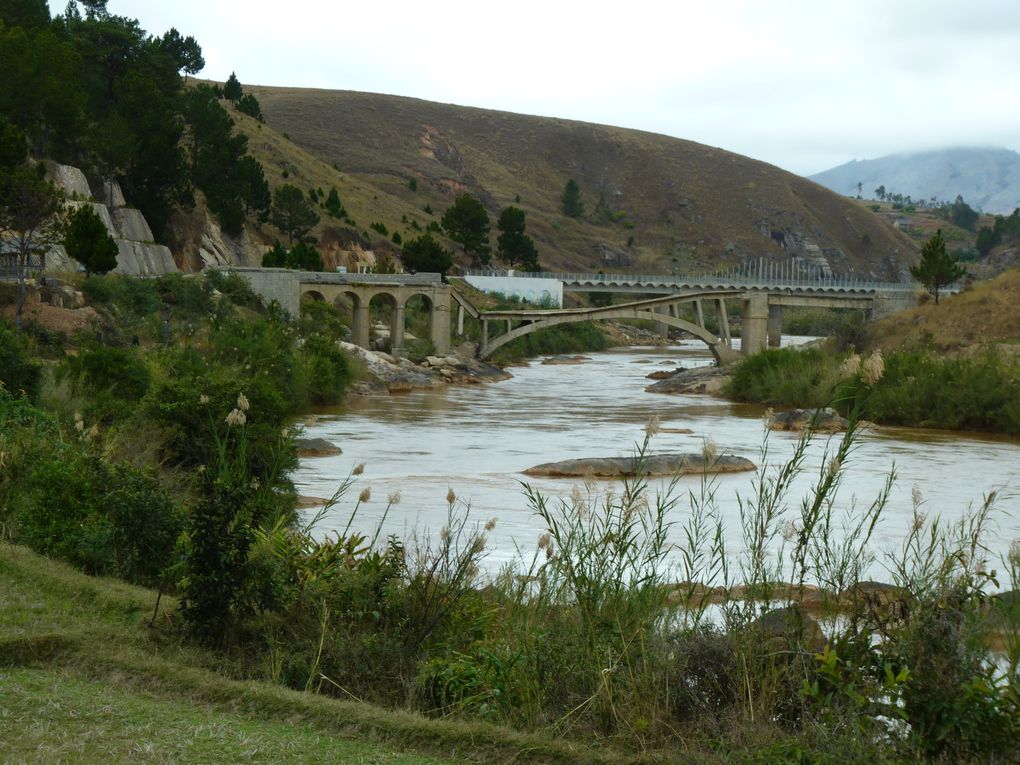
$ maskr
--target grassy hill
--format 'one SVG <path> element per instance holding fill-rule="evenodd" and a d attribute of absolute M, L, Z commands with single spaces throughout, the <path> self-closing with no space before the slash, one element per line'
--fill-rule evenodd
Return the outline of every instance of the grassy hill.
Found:
<path fill-rule="evenodd" d="M 989 346 L 998 346 L 1002 351 L 1015 353 L 1020 350 L 1020 315 L 1014 307 L 1020 302 L 1020 269 L 1014 268 L 986 282 L 978 283 L 961 293 L 944 297 L 937 306 L 931 301 L 869 325 L 867 332 L 869 346 L 890 349 L 917 343 L 929 344 L 937 350 L 954 352 Z"/>
<path fill-rule="evenodd" d="M 267 119 L 264 126 L 237 114 L 239 126 L 251 137 L 250 150 L 263 164 L 271 186 L 286 182 L 326 192 L 335 185 L 354 225 L 325 217 L 316 233 L 327 242 L 357 240 L 376 249 L 395 250 L 388 240 L 395 230 L 406 240 L 437 219 L 458 194 L 467 191 L 481 198 L 494 220 L 502 206 L 517 204 L 528 213 L 528 229 L 538 245 L 542 267 L 555 270 L 640 270 L 662 272 L 712 269 L 759 257 L 782 259 L 794 255 L 822 260 L 836 273 L 854 273 L 884 279 L 897 279 L 916 256 L 917 245 L 871 212 L 811 182 L 764 163 L 693 142 L 627 129 L 434 103 L 402 97 L 351 92 L 251 86 Z M 562 214 L 561 195 L 568 178 L 580 183 L 586 214 L 577 220 Z M 371 223 L 383 223 L 390 236 L 370 231 Z"/>

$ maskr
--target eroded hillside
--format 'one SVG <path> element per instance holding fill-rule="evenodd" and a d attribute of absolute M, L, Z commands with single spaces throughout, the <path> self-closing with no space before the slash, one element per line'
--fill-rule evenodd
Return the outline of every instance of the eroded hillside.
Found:
<path fill-rule="evenodd" d="M 661 272 L 713 269 L 760 257 L 780 259 L 799 256 L 838 273 L 885 279 L 900 279 L 916 256 L 917 245 L 871 212 L 807 180 L 761 162 L 696 143 L 628 129 L 440 104 L 400 97 L 349 92 L 251 86 L 267 119 L 263 128 L 239 115 L 239 125 L 251 135 L 251 151 L 262 161 L 271 185 L 288 182 L 310 189 L 337 187 L 353 225 L 325 217 L 318 230 L 327 240 L 361 238 L 369 246 L 386 249 L 395 231 L 405 240 L 438 219 L 457 194 L 467 191 L 481 198 L 493 219 L 504 205 L 517 204 L 527 212 L 529 233 L 536 239 L 543 268 L 559 270 L 639 269 Z M 579 183 L 586 209 L 582 218 L 563 215 L 560 197 L 570 177 Z M 388 233 L 384 236 L 369 228 L 380 222 Z"/>

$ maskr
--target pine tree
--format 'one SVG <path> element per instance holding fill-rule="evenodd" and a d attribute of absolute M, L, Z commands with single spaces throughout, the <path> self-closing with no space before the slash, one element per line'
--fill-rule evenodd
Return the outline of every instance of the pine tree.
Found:
<path fill-rule="evenodd" d="M 562 207 L 564 214 L 569 217 L 576 218 L 581 217 L 584 213 L 584 206 L 579 187 L 575 180 L 571 177 L 568 181 L 565 187 L 562 198 Z"/>
<path fill-rule="evenodd" d="M 458 196 L 454 203 L 442 216 L 441 225 L 451 239 L 462 245 L 466 254 L 472 257 L 483 266 L 490 262 L 490 248 L 489 244 L 490 222 L 488 214 L 480 200 L 470 194 L 465 193 Z"/>
<path fill-rule="evenodd" d="M 223 90 L 224 97 L 229 100 L 236 103 L 243 96 L 243 89 L 236 75 L 233 71 L 224 85 Z"/>
<path fill-rule="evenodd" d="M 290 184 L 285 184 L 274 191 L 271 218 L 273 225 L 288 235 L 288 243 L 293 243 L 294 239 L 302 236 L 314 226 L 319 221 L 319 217 L 307 201 L 301 189 Z"/>
<path fill-rule="evenodd" d="M 94 211 L 90 205 L 84 204 L 70 215 L 64 241 L 64 245 L 69 256 L 81 263 L 87 274 L 105 274 L 117 266 L 118 248 L 102 220 Z"/>
<path fill-rule="evenodd" d="M 926 287 L 933 296 L 937 305 L 939 301 L 940 289 L 955 282 L 965 275 L 966 269 L 958 261 L 956 257 L 947 252 L 944 239 L 940 228 L 934 236 L 929 239 L 922 248 L 921 259 L 919 265 L 910 268 L 911 274 Z"/>
<path fill-rule="evenodd" d="M 525 212 L 519 208 L 508 205 L 500 214 L 497 225 L 501 233 L 497 240 L 500 258 L 511 267 L 519 266 L 526 271 L 539 271 L 537 250 L 533 240 L 525 234 Z"/>

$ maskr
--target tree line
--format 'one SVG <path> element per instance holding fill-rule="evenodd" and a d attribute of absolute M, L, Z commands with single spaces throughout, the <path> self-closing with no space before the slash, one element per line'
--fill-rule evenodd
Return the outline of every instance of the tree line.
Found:
<path fill-rule="evenodd" d="M 260 164 L 247 153 L 247 137 L 234 132 L 234 122 L 220 101 L 233 100 L 240 110 L 262 118 L 255 96 L 245 96 L 235 76 L 229 93 L 206 85 L 184 88 L 184 77 L 201 71 L 205 64 L 199 42 L 173 28 L 160 37 L 147 34 L 137 20 L 109 13 L 105 0 L 70 0 L 64 13 L 51 18 L 45 0 L 0 0 L 0 61 L 4 62 L 0 86 L 0 164 L 9 169 L 23 164 L 29 155 L 83 168 L 90 178 L 117 180 L 128 202 L 141 209 L 158 239 L 165 240 L 169 220 L 175 209 L 193 207 L 196 189 L 204 193 L 209 207 L 228 233 L 237 234 L 250 214 L 265 218 L 270 208 L 269 188 Z"/>

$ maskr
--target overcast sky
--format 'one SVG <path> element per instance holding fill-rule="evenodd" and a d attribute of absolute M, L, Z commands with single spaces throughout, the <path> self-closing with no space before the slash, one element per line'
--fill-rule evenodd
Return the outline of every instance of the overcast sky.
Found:
<path fill-rule="evenodd" d="M 343 89 L 404 95 L 442 102 L 619 125 L 668 134 L 737 152 L 807 175 L 855 159 L 869 159 L 897 152 L 956 146 L 1020 147 L 1020 2 L 1016 0 L 858 0 L 835 3 L 818 0 L 703 0 L 699 2 L 632 0 L 625 2 L 541 0 L 433 0 L 415 3 L 386 0 L 290 0 L 268 3 L 249 0 L 108 0 L 109 12 L 138 19 L 147 32 L 159 35 L 172 26 L 200 41 L 207 64 L 202 76 L 222 81 L 234 70 L 242 83 Z M 50 0 L 53 13 L 63 12 L 64 0 Z"/>

